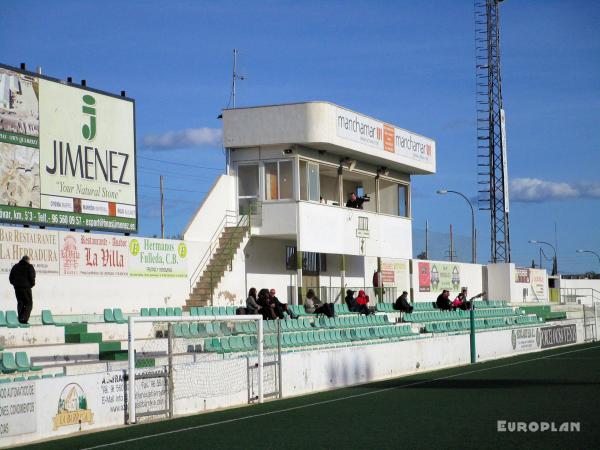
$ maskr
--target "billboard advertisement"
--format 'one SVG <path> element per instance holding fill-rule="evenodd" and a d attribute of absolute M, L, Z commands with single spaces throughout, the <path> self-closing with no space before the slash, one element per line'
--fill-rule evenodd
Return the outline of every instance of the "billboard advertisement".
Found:
<path fill-rule="evenodd" d="M 435 164 L 435 142 L 428 138 L 357 113 L 341 108 L 336 108 L 336 133 L 338 137 L 383 151 L 395 154 L 404 158 L 409 161 L 423 163 L 433 168 Z"/>
<path fill-rule="evenodd" d="M 134 116 L 134 102 L 129 99 L 81 87 L 0 65 L 0 184 L 4 187 L 0 193 L 0 222 L 6 222 L 125 232 L 137 232 L 135 149 Z"/>
<path fill-rule="evenodd" d="M 418 263 L 419 283 L 419 292 L 436 292 L 444 290 L 457 291 L 460 287 L 460 264 L 446 263 L 420 262 Z"/>

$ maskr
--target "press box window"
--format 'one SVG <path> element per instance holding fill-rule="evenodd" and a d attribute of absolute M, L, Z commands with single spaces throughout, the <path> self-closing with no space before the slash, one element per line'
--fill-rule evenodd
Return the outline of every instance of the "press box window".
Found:
<path fill-rule="evenodd" d="M 268 162 L 264 164 L 265 172 L 265 200 L 280 200 L 293 198 L 292 161 L 279 161 L 277 162 Z"/>

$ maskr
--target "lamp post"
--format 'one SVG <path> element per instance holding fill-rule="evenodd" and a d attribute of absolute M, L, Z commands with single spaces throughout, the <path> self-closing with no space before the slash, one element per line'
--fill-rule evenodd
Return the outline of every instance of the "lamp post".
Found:
<path fill-rule="evenodd" d="M 598 259 L 600 263 L 600 254 L 597 253 L 593 251 L 589 250 L 578 249 L 577 251 L 576 249 L 576 253 L 590 253 L 594 255 L 598 258 Z"/>
<path fill-rule="evenodd" d="M 477 259 L 476 254 L 476 241 L 475 218 L 474 209 L 470 200 L 463 194 L 457 191 L 451 190 L 445 190 L 439 189 L 441 190 L 437 190 L 437 194 L 443 195 L 451 193 L 461 196 L 468 204 L 471 210 L 471 228 L 472 259 L 472 263 L 475 264 Z"/>
<path fill-rule="evenodd" d="M 550 246 L 553 249 L 554 253 L 553 264 L 552 275 L 556 275 L 558 273 L 557 260 L 557 253 L 555 247 L 551 244 L 547 242 L 544 241 L 532 240 L 527 241 L 532 244 L 542 244 Z"/>

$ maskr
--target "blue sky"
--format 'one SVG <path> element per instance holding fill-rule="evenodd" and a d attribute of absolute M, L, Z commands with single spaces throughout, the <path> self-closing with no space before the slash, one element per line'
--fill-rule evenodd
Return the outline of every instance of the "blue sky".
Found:
<path fill-rule="evenodd" d="M 231 81 L 231 51 L 239 48 L 239 70 L 248 78 L 239 84 L 238 106 L 310 100 L 329 100 L 436 139 L 438 174 L 414 178 L 413 212 L 415 228 L 423 228 L 426 218 L 434 231 L 445 232 L 451 222 L 457 234 L 470 234 L 468 207 L 459 197 L 438 197 L 434 190 L 447 187 L 475 197 L 476 187 L 473 1 L 469 0 L 443 1 L 238 2 L 164 1 L 57 1 L 3 0 L 0 18 L 0 59 L 4 64 L 41 66 L 45 74 L 61 78 L 87 79 L 90 86 L 116 92 L 123 89 L 136 100 L 141 234 L 159 234 L 158 175 L 164 173 L 167 192 L 167 235 L 180 233 L 224 164 L 216 117 L 228 101 Z M 530 239 L 555 241 L 556 222 L 560 269 L 569 272 L 600 270 L 600 261 L 574 253 L 577 247 L 600 251 L 600 45 L 600 3 L 587 1 L 540 0 L 508 0 L 501 5 L 501 42 L 511 190 L 511 233 L 513 261 L 527 265 L 538 256 L 538 248 L 526 242 Z M 489 215 L 480 210 L 477 215 L 481 261 L 489 257 Z"/>

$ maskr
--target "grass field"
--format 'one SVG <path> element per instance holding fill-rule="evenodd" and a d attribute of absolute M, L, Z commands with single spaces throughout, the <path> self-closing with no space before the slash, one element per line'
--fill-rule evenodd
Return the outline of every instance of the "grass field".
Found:
<path fill-rule="evenodd" d="M 416 375 L 252 406 L 127 427 L 48 442 L 29 447 L 43 449 L 96 448 L 146 449 L 289 449 L 302 448 L 319 449 L 456 448 L 599 448 L 600 441 L 600 343 L 567 347 L 467 366 Z M 580 422 L 580 432 L 497 432 L 498 420 L 517 421 L 555 422 L 557 427 L 564 422 Z"/>

